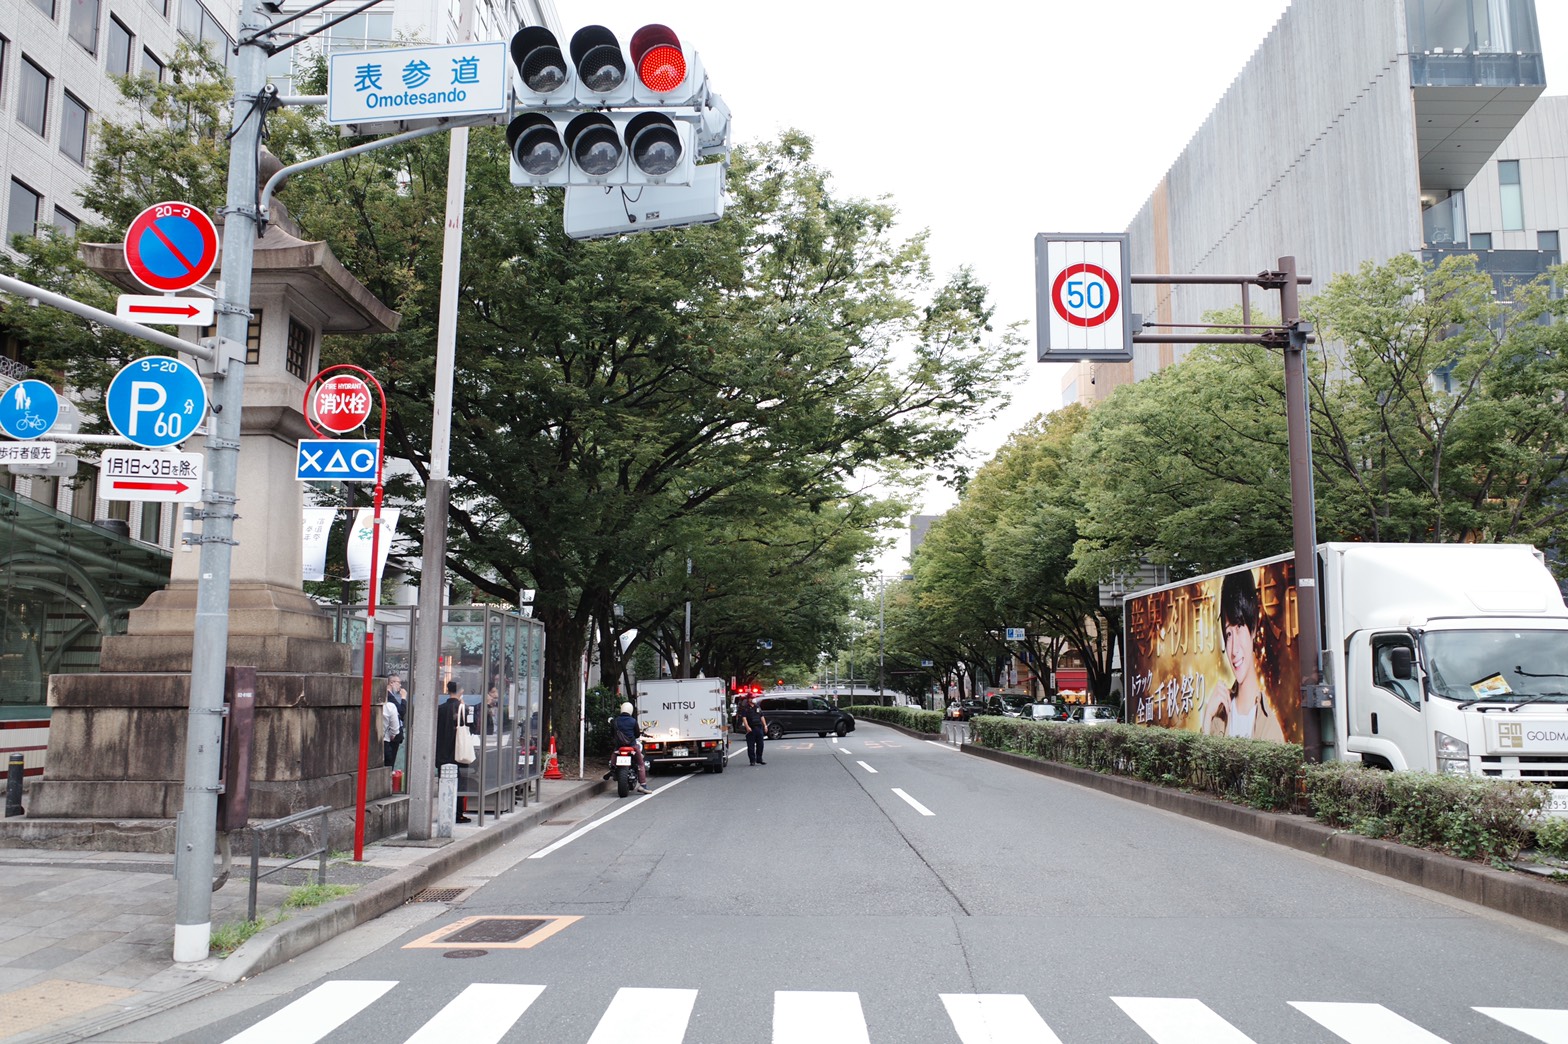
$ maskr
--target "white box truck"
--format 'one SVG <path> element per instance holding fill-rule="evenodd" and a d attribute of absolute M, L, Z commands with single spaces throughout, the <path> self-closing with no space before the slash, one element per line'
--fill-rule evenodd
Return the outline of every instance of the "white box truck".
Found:
<path fill-rule="evenodd" d="M 1354 760 L 1393 770 L 1411 769 L 1540 782 L 1553 787 L 1552 811 L 1568 816 L 1568 607 L 1540 552 L 1524 544 L 1322 543 L 1317 550 L 1324 683 L 1332 694 L 1332 728 L 1324 721 L 1324 757 Z M 1283 555 L 1126 596 L 1124 608 L 1128 722 L 1299 743 L 1303 738 L 1294 557 Z"/>
<path fill-rule="evenodd" d="M 637 700 L 638 718 L 644 734 L 644 756 L 649 766 L 664 765 L 699 766 L 710 772 L 723 772 L 728 760 L 728 732 L 726 726 L 726 685 L 721 679 L 694 678 L 639 681 Z"/>

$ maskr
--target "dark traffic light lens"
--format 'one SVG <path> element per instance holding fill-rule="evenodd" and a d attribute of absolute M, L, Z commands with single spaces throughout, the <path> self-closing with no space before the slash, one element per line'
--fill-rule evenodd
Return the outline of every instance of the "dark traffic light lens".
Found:
<path fill-rule="evenodd" d="M 623 82 L 626 74 L 625 58 L 613 33 L 603 26 L 591 25 L 579 29 L 572 39 L 570 48 L 573 62 L 576 67 L 579 79 L 590 91 L 600 92 L 612 90 Z"/>
<path fill-rule="evenodd" d="M 510 150 L 520 167 L 531 176 L 540 177 L 548 175 L 560 167 L 565 157 L 565 148 L 553 122 L 539 113 L 526 113 L 515 118 L 507 128 L 506 136 Z"/>
<path fill-rule="evenodd" d="M 547 29 L 537 26 L 522 28 L 512 39 L 509 51 L 527 89 L 539 93 L 549 93 L 564 85 L 568 76 L 568 68 L 555 36 Z"/>
<path fill-rule="evenodd" d="M 663 176 L 673 171 L 681 162 L 683 150 L 679 134 L 673 121 L 663 114 L 653 113 L 642 113 L 632 119 L 627 125 L 627 142 L 630 148 L 632 160 L 639 170 L 650 176 Z"/>
<path fill-rule="evenodd" d="M 567 127 L 567 146 L 577 167 L 589 176 L 602 176 L 611 172 L 620 164 L 625 151 L 613 121 L 601 113 L 583 113 L 572 120 Z"/>

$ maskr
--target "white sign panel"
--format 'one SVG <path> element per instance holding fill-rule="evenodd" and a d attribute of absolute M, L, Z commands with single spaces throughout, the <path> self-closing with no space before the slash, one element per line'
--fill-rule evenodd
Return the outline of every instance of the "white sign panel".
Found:
<path fill-rule="evenodd" d="M 161 501 L 195 503 L 202 500 L 203 455 L 194 453 L 137 451 L 114 449 L 105 449 L 100 460 L 100 494 L 105 500 L 128 501 Z"/>
<path fill-rule="evenodd" d="M 325 564 L 328 547 L 328 535 L 338 509 L 330 507 L 308 507 L 303 509 L 303 535 L 302 550 L 303 580 L 323 581 L 325 577 Z"/>
<path fill-rule="evenodd" d="M 348 573 L 350 581 L 363 581 L 369 578 L 371 546 L 374 538 L 374 508 L 359 508 L 356 513 L 355 519 L 347 538 L 347 553 Z M 383 506 L 381 513 L 382 532 L 377 545 L 376 575 L 378 585 L 386 563 L 391 544 L 396 534 L 396 528 L 401 509 Z"/>
<path fill-rule="evenodd" d="M 212 325 L 214 313 L 213 299 L 196 297 L 188 298 L 157 295 L 132 295 L 125 294 L 117 296 L 116 317 L 144 324 L 161 324 L 204 327 Z"/>
<path fill-rule="evenodd" d="M 335 124 L 360 124 L 506 112 L 508 79 L 506 42 L 494 42 L 378 50 L 339 50 L 330 56 L 327 103 L 327 122 Z"/>
<path fill-rule="evenodd" d="M 1024 628 L 1018 628 L 1010 627 L 1005 629 L 1006 635 L 1005 641 L 1022 641 L 1026 640 L 1026 632 Z"/>
<path fill-rule="evenodd" d="M 1132 330 L 1129 298 L 1128 237 L 1124 235 L 1062 235 L 1040 234 L 1036 238 L 1038 360 L 1042 362 L 1130 361 L 1132 357 Z"/>
<path fill-rule="evenodd" d="M 48 465 L 56 462 L 57 444 L 53 442 L 27 441 L 23 442 L 0 442 L 0 464 L 25 464 Z"/>

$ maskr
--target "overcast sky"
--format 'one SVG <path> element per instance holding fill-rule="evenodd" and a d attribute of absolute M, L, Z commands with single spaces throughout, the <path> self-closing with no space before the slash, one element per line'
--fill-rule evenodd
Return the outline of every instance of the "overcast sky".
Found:
<path fill-rule="evenodd" d="M 968 264 L 992 290 L 1000 324 L 1025 320 L 1029 350 L 1015 402 L 1001 421 L 978 429 L 971 441 L 987 457 L 1034 414 L 1058 407 L 1061 368 L 1033 362 L 1035 304 L 1033 238 L 1039 232 L 1122 232 L 1287 6 L 1289 0 L 1102 0 L 1092 3 L 969 0 L 965 3 L 798 0 L 768 5 L 692 0 L 556 0 L 566 36 L 584 23 L 602 22 L 627 41 L 633 28 L 653 19 L 668 25 L 703 58 L 710 80 L 732 109 L 735 141 L 754 141 L 793 125 L 809 134 L 839 196 L 891 197 L 908 232 L 929 228 L 933 270 L 939 277 Z M 1568 93 L 1568 1 L 1537 0 L 1550 93 Z M 924 510 L 941 512 L 953 497 L 934 489 Z"/>

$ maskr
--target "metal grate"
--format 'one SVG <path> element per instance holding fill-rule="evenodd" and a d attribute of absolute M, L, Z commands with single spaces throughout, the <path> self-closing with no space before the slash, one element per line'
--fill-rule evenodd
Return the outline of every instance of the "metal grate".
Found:
<path fill-rule="evenodd" d="M 409 899 L 408 903 L 443 902 L 450 902 L 454 901 L 464 894 L 469 889 L 461 888 L 428 888 L 422 890 Z"/>
<path fill-rule="evenodd" d="M 551 921 L 541 918 L 481 918 L 444 937 L 446 943 L 494 944 L 515 943 Z"/>

